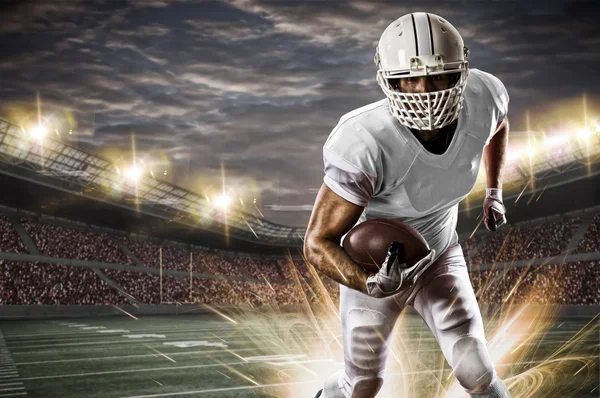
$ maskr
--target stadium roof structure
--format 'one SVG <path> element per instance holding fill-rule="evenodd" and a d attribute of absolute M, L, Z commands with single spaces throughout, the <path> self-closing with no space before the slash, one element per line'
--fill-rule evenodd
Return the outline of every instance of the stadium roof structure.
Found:
<path fill-rule="evenodd" d="M 553 185 L 570 183 L 576 179 L 590 177 L 600 172 L 598 165 L 600 161 L 600 130 L 597 125 L 595 132 L 588 128 L 581 131 L 548 138 L 545 146 L 542 142 L 536 146 L 530 146 L 525 150 L 510 159 L 518 150 L 509 146 L 508 159 L 503 171 L 503 188 L 504 192 L 521 190 L 532 181 L 539 185 L 546 181 Z M 472 192 L 473 196 L 480 196 L 485 194 L 486 178 L 478 178 Z M 480 177 L 484 177 L 485 173 L 481 173 Z M 580 134 L 587 130 L 587 134 Z"/>
<path fill-rule="evenodd" d="M 286 247 L 300 247 L 307 229 L 276 224 L 234 207 L 225 213 L 211 204 L 206 198 L 188 190 L 143 174 L 133 183 L 120 175 L 115 164 L 101 157 L 86 152 L 50 137 L 45 137 L 42 143 L 22 128 L 8 121 L 0 119 L 0 173 L 56 189 L 126 208 L 132 211 L 161 218 L 169 222 L 176 222 L 191 228 L 232 236 L 238 239 L 262 245 Z M 539 186 L 557 186 L 600 174 L 600 135 L 597 131 L 587 137 L 583 145 L 582 142 L 555 146 L 552 151 L 538 151 L 537 156 L 524 156 L 514 161 L 507 162 L 503 176 L 503 186 L 506 198 L 510 193 L 517 194 L 533 181 Z M 479 197 L 485 192 L 485 178 L 479 178 L 470 196 Z"/>
<path fill-rule="evenodd" d="M 189 226 L 222 234 L 226 233 L 239 239 L 275 246 L 296 247 L 302 244 L 305 228 L 290 227 L 276 224 L 236 208 L 231 208 L 225 213 L 211 204 L 208 200 L 193 192 L 163 181 L 144 175 L 139 176 L 135 181 L 127 181 L 119 174 L 115 164 L 103 158 L 86 152 L 50 137 L 44 137 L 42 141 L 34 139 L 22 128 L 8 121 L 0 119 L 0 172 L 11 176 L 47 186 L 51 184 L 56 189 L 121 206 L 125 206 L 134 211 L 177 222 Z"/>

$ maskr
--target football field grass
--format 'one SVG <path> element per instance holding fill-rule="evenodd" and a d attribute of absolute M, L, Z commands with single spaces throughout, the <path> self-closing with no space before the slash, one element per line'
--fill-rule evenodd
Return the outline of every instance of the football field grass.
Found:
<path fill-rule="evenodd" d="M 292 314 L 230 314 L 226 317 L 210 314 L 162 317 L 148 316 L 135 319 L 127 316 L 60 320 L 0 321 L 0 397 L 169 397 L 188 396 L 211 397 L 269 397 L 312 398 L 327 376 L 342 366 L 341 327 L 337 318 L 324 321 L 308 316 Z M 554 320 L 519 326 L 523 333 L 514 333 L 514 324 L 504 330 L 489 323 L 485 326 L 495 333 L 489 341 L 497 370 L 510 387 L 514 397 L 598 397 L 599 372 L 598 359 L 600 339 L 596 320 Z M 456 392 L 456 382 L 431 333 L 419 317 L 408 315 L 402 318 L 394 333 L 382 397 L 424 397 L 467 396 Z"/>

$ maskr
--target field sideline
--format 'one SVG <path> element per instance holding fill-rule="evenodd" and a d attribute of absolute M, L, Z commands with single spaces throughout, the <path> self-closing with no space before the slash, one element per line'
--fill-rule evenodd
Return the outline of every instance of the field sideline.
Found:
<path fill-rule="evenodd" d="M 202 397 L 269 397 L 312 398 L 326 376 L 341 366 L 341 328 L 335 319 L 322 323 L 318 329 L 310 327 L 310 320 L 299 316 L 254 314 L 228 320 L 216 315 L 201 314 L 172 317 L 142 317 L 134 320 L 128 316 L 63 320 L 0 321 L 0 397 L 97 397 L 112 398 L 197 396 Z M 544 326 L 543 342 L 524 339 L 512 352 L 519 350 L 527 353 L 514 362 L 512 358 L 496 365 L 503 378 L 521 374 L 512 380 L 511 392 L 539 389 L 532 397 L 545 397 L 549 390 L 566 397 L 599 397 L 598 350 L 600 343 L 597 326 L 590 326 L 589 320 L 571 321 L 554 321 Z M 401 347 L 390 355 L 383 394 L 409 398 L 431 396 L 441 398 L 453 377 L 433 337 L 420 318 L 406 316 L 397 335 L 401 341 L 393 347 Z M 556 376 L 551 379 L 547 377 L 548 368 Z M 591 328 L 595 328 L 595 333 L 585 333 Z"/>

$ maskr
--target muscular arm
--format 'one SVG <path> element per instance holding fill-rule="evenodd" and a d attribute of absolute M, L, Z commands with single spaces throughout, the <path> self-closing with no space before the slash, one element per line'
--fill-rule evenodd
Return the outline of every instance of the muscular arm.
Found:
<path fill-rule="evenodd" d="M 483 157 L 484 165 L 486 170 L 487 184 L 487 188 L 502 188 L 502 172 L 505 162 L 506 149 L 508 144 L 509 126 L 508 118 L 505 117 L 503 121 L 497 125 L 497 130 L 487 146 L 484 148 Z"/>
<path fill-rule="evenodd" d="M 330 189 L 327 185 L 323 184 L 317 196 L 304 241 L 304 254 L 307 260 L 321 272 L 332 279 L 353 289 L 366 293 L 366 282 L 368 274 L 349 257 L 340 245 L 341 238 L 355 225 L 364 208 L 356 205 L 342 198 Z"/>

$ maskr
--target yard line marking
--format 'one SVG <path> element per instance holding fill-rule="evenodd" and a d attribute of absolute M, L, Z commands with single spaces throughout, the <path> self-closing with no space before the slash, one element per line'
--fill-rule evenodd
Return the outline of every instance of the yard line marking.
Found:
<path fill-rule="evenodd" d="M 223 332 L 231 330 L 242 330 L 252 328 L 254 328 L 250 326 L 242 326 L 238 327 L 220 327 L 208 328 L 194 327 L 183 329 L 171 327 L 167 328 L 163 328 L 159 332 L 180 331 L 199 332 L 203 332 L 216 331 Z M 57 333 L 39 333 L 21 334 L 5 335 L 5 339 L 9 340 L 24 337 L 56 336 L 65 335 L 81 335 L 80 333 L 66 332 L 61 332 Z M 137 333 L 141 333 L 148 330 L 145 328 L 139 328 L 141 329 L 132 330 L 132 332 Z"/>
<path fill-rule="evenodd" d="M 17 396 L 27 395 L 27 392 L 19 392 L 17 393 L 12 393 L 4 394 L 0 394 L 0 397 L 4 397 Z"/>
<path fill-rule="evenodd" d="M 71 344 L 84 344 L 89 340 L 93 340 L 99 336 L 95 333 L 117 333 L 116 330 L 122 331 L 123 333 L 140 334 L 168 334 L 169 337 L 182 339 L 178 336 L 189 334 L 195 336 L 202 335 L 200 332 L 192 330 L 181 330 L 162 331 L 150 330 L 139 331 L 128 329 L 109 329 L 105 330 L 99 330 L 89 333 L 73 335 L 68 335 L 63 337 L 48 339 L 30 339 L 12 342 L 11 347 L 17 348 L 31 342 L 36 346 L 56 345 L 62 341 L 85 340 L 76 342 Z M 548 335 L 551 337 L 546 337 L 544 341 L 566 342 L 567 340 L 560 338 L 560 335 L 572 336 L 575 331 L 565 331 L 563 332 L 553 331 Z M 408 331 L 408 335 L 417 335 L 417 337 L 434 339 L 430 333 L 421 333 L 418 331 Z M 273 334 L 268 332 L 266 333 L 252 333 L 252 337 L 269 336 Z M 311 335 L 312 331 L 296 332 L 300 335 Z M 241 334 L 240 337 L 249 338 L 250 335 Z M 36 343 L 53 343 L 51 344 L 34 344 Z"/>
<path fill-rule="evenodd" d="M 126 340 L 121 340 L 113 341 L 109 340 L 99 341 L 77 342 L 71 343 L 47 344 L 40 344 L 28 345 L 26 348 L 43 348 L 79 346 L 83 346 L 88 345 L 92 346 L 99 345 L 114 345 L 123 344 L 127 345 L 131 343 L 131 339 Z M 264 333 L 262 334 L 255 334 L 246 336 L 242 336 L 238 339 L 228 340 L 228 343 L 236 342 L 245 343 L 252 340 L 257 337 L 272 337 L 273 333 Z M 23 351 L 18 351 L 18 348 L 25 348 L 23 347 L 14 346 L 13 350 L 11 352 L 13 356 L 25 352 Z M 170 336 L 166 336 L 167 340 L 183 341 L 181 337 Z M 207 337 L 205 338 L 194 335 L 196 337 L 189 337 L 190 341 L 196 341 L 201 338 L 205 340 L 211 338 Z M 146 342 L 159 341 L 164 341 L 163 338 L 159 338 L 153 339 L 149 338 Z M 428 339 L 435 342 L 435 337 L 431 336 Z M 307 333 L 307 335 L 312 335 L 312 333 Z M 133 335 L 137 337 L 141 335 Z M 421 340 L 425 338 L 424 336 Z"/>
<path fill-rule="evenodd" d="M 216 367 L 223 366 L 223 364 L 215 363 L 216 364 L 193 365 L 182 366 L 162 367 L 152 368 L 136 369 L 132 369 L 113 371 L 94 372 L 86 373 L 68 374 L 62 375 L 42 376 L 23 378 L 19 379 L 24 381 L 29 380 L 51 379 L 73 377 L 82 377 L 103 375 L 112 374 L 118 374 L 142 372 L 173 370 L 190 369 L 199 368 Z M 246 362 L 233 362 L 229 363 L 225 363 L 225 365 L 233 365 L 246 364 Z"/>
<path fill-rule="evenodd" d="M 18 384 L 22 385 L 24 383 L 20 382 L 12 382 L 8 383 L 0 383 L 0 387 L 8 386 L 13 385 L 20 385 Z"/>
<path fill-rule="evenodd" d="M 66 351 L 62 350 L 43 350 L 41 351 L 23 351 L 22 353 L 18 353 L 18 355 L 34 355 L 36 356 L 48 354 L 63 353 Z M 107 350 L 107 346 L 102 348 L 98 348 L 82 349 L 77 350 L 77 353 L 82 353 L 100 351 L 104 352 Z M 118 346 L 114 347 L 109 347 L 109 349 L 117 351 L 121 351 Z M 249 349 L 241 348 L 236 351 L 245 350 L 243 351 L 252 350 L 256 351 L 256 348 Z M 131 341 L 125 346 L 132 347 L 135 341 Z M 16 362 L 17 366 L 21 364 L 21 362 Z M 145 342 L 154 342 L 149 340 L 145 340 Z"/>
<path fill-rule="evenodd" d="M 31 380 L 50 379 L 73 377 L 82 377 L 103 375 L 112 374 L 118 374 L 142 372 L 161 371 L 188 369 L 194 369 L 216 367 L 227 365 L 246 365 L 249 363 L 244 361 L 242 362 L 236 362 L 220 363 L 197 365 L 162 367 L 138 369 L 132 369 L 112 371 L 82 373 L 32 377 L 20 378 L 23 381 Z M 512 366 L 517 365 L 542 363 L 547 360 L 540 360 L 538 361 L 524 361 L 498 364 L 494 366 Z M 402 374 L 430 374 L 433 372 L 441 372 L 445 369 L 428 370 L 411 372 L 406 372 Z M 589 359 L 596 358 L 596 356 L 589 356 L 587 357 L 579 357 Z M 325 359 L 315 359 L 314 362 L 321 362 Z M 332 359 L 328 359 L 333 363 L 338 363 Z"/>
<path fill-rule="evenodd" d="M 115 350 L 119 350 L 121 345 L 130 347 L 133 341 L 129 340 L 122 340 L 124 341 L 104 342 L 98 342 L 90 344 L 91 345 L 111 344 L 113 347 L 86 348 L 80 349 L 76 352 L 81 353 L 97 351 L 104 351 L 108 349 Z M 49 350 L 16 351 L 12 352 L 13 357 L 17 356 L 32 355 L 38 356 L 48 354 L 63 353 L 66 351 L 61 349 L 53 350 L 49 349 Z M 250 340 L 249 339 L 237 339 L 228 341 L 229 349 L 236 345 L 245 345 Z M 434 342 L 436 341 L 434 337 L 421 337 L 420 342 Z M 163 339 L 148 339 L 143 341 L 147 343 L 165 342 Z M 532 342 L 530 343 L 526 343 L 525 346 L 539 344 L 539 342 Z M 438 350 L 437 346 L 435 349 L 426 351 L 421 350 L 418 352 L 429 352 Z M 555 343 L 565 342 L 568 340 L 562 340 L 560 341 L 552 341 Z M 406 352 L 414 352 L 410 350 Z M 240 349 L 235 350 L 240 352 Z M 20 362 L 16 363 L 20 365 Z"/>
<path fill-rule="evenodd" d="M 4 388 L 0 388 L 0 391 L 9 391 L 22 390 L 26 387 L 21 386 L 23 387 L 16 387 Z"/>
<path fill-rule="evenodd" d="M 95 333 L 105 333 L 109 330 L 98 330 L 90 332 L 76 334 L 72 333 L 58 334 L 60 333 L 48 333 L 40 334 L 40 336 L 47 335 L 56 337 L 52 339 L 41 339 L 13 340 L 11 346 L 14 347 L 29 342 L 54 342 L 62 340 L 82 339 L 87 338 L 92 339 L 99 336 Z M 185 334 L 188 333 L 196 336 L 203 330 L 195 329 L 171 329 L 167 330 L 153 329 L 151 333 L 162 334 L 168 333 L 169 336 Z M 561 331 L 554 330 L 549 333 L 550 336 L 557 337 L 560 335 L 571 335 L 578 330 L 568 331 L 565 330 Z M 148 333 L 148 329 L 144 330 L 118 329 L 124 333 L 130 333 L 135 334 Z M 417 330 L 412 331 L 406 331 L 410 334 L 416 334 L 423 335 Z M 267 334 L 253 334 L 253 336 L 259 335 L 259 336 Z M 561 340 L 557 342 L 564 342 L 568 340 Z M 554 340 L 553 338 L 543 340 Z M 240 331 L 245 328 L 239 328 Z M 305 333 L 310 334 L 312 332 L 307 332 Z M 425 338 L 429 336 L 421 336 Z M 299 334 L 305 334 L 300 332 Z"/>
<path fill-rule="evenodd" d="M 125 360 L 133 358 L 145 358 L 155 356 L 152 354 L 134 354 L 136 355 L 114 356 L 105 357 L 85 358 L 81 358 L 58 360 L 41 361 L 27 362 L 21 362 L 15 364 L 21 366 L 55 363 L 81 362 L 85 361 L 106 360 L 122 359 Z M 199 350 L 197 351 L 176 352 L 170 353 L 165 353 L 166 355 L 173 356 L 180 356 L 191 355 L 206 354 L 213 355 L 221 353 L 221 354 L 225 354 L 225 352 L 213 350 Z M 236 350 L 237 352 L 244 351 L 257 351 L 253 348 L 247 348 L 245 349 L 240 349 Z"/>

